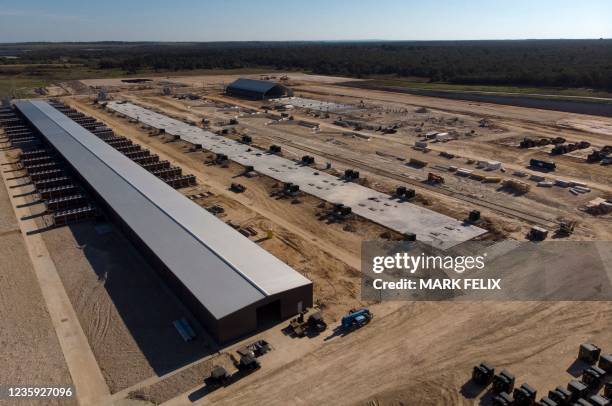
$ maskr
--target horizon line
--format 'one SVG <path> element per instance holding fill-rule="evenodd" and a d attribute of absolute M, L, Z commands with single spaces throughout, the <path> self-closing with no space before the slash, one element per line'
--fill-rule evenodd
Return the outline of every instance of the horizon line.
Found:
<path fill-rule="evenodd" d="M 63 44 L 67 43 L 74 44 L 116 43 L 166 43 L 170 44 L 191 43 L 311 43 L 334 42 L 467 42 L 490 41 L 560 41 L 611 40 L 612 37 L 586 38 L 564 38 L 528 38 L 470 39 L 331 39 L 309 40 L 214 40 L 210 41 L 196 40 L 180 40 L 175 41 L 167 40 L 108 40 L 74 41 L 67 40 L 57 41 L 30 41 L 8 42 L 0 42 L 0 45 L 39 44 Z"/>

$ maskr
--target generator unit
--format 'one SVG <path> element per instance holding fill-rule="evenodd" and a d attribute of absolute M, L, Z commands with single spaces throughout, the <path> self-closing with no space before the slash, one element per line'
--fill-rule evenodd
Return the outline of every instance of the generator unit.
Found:
<path fill-rule="evenodd" d="M 486 385 L 490 384 L 493 380 L 495 372 L 494 367 L 490 364 L 486 362 L 483 362 L 473 368 L 472 376 L 472 380 L 476 383 L 480 385 Z"/>
<path fill-rule="evenodd" d="M 493 397 L 491 403 L 492 406 L 509 406 L 513 405 L 513 400 L 510 394 L 505 392 L 501 392 Z"/>
<path fill-rule="evenodd" d="M 575 402 L 579 399 L 587 396 L 589 389 L 584 383 L 577 380 L 571 380 L 567 386 L 568 391 L 571 392 L 571 401 Z"/>
<path fill-rule="evenodd" d="M 571 400 L 572 394 L 569 390 L 559 385 L 555 390 L 549 392 L 548 397 L 559 405 L 564 405 L 569 404 Z"/>
<path fill-rule="evenodd" d="M 535 403 L 537 391 L 527 383 L 523 383 L 519 388 L 514 388 L 514 405 L 519 406 L 531 406 Z"/>
<path fill-rule="evenodd" d="M 589 343 L 584 343 L 580 345 L 578 359 L 590 365 L 595 364 L 598 360 L 601 353 L 601 349 L 597 346 L 593 344 Z"/>
<path fill-rule="evenodd" d="M 515 380 L 515 376 L 505 369 L 498 374 L 494 376 L 493 381 L 493 390 L 498 393 L 506 392 L 511 394 L 514 388 Z"/>

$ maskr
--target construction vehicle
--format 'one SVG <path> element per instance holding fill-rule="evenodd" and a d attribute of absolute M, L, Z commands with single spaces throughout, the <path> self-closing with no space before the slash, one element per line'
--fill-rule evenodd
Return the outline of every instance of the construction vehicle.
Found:
<path fill-rule="evenodd" d="M 559 226 L 558 234 L 567 235 L 571 235 L 574 231 L 577 222 L 573 220 L 561 220 Z"/>
<path fill-rule="evenodd" d="M 327 324 L 324 320 L 320 312 L 316 311 L 309 316 L 307 320 L 307 324 L 311 332 L 312 331 L 318 333 L 322 332 L 327 329 Z"/>
<path fill-rule="evenodd" d="M 405 186 L 398 186 L 396 189 L 395 195 L 397 198 L 407 200 L 415 197 L 416 193 L 414 189 L 409 189 Z"/>
<path fill-rule="evenodd" d="M 341 203 L 338 203 L 333 206 L 331 213 L 330 213 L 332 217 L 338 220 L 341 220 L 348 217 L 352 212 L 352 208 Z"/>
<path fill-rule="evenodd" d="M 294 196 L 299 193 L 300 187 L 299 189 L 299 185 L 289 182 L 284 184 L 282 194 L 290 196 Z"/>
<path fill-rule="evenodd" d="M 360 175 L 359 171 L 358 171 L 351 169 L 346 169 L 344 173 L 344 179 L 349 180 L 354 180 L 358 179 Z"/>
<path fill-rule="evenodd" d="M 348 331 L 356 329 L 361 327 L 369 323 L 373 317 L 373 315 L 368 308 L 364 308 L 357 310 L 351 309 L 348 314 L 343 317 L 341 322 L 341 326 L 343 330 Z"/>
<path fill-rule="evenodd" d="M 214 162 L 217 164 L 221 164 L 225 163 L 229 160 L 228 156 L 224 154 L 219 153 L 217 154 L 216 154 Z"/>
<path fill-rule="evenodd" d="M 307 335 L 315 335 L 323 331 L 327 328 L 327 324 L 323 319 L 320 311 L 313 309 L 308 309 L 303 311 L 295 318 L 291 320 L 290 327 L 297 338 L 298 337 L 303 337 Z"/>
<path fill-rule="evenodd" d="M 440 175 L 430 172 L 429 171 L 427 180 L 429 183 L 436 184 L 443 184 L 444 182 L 444 178 Z"/>
<path fill-rule="evenodd" d="M 241 355 L 238 361 L 233 354 L 229 354 L 232 360 L 234 365 L 238 370 L 239 372 L 243 374 L 247 373 L 251 373 L 261 368 L 261 365 L 254 355 L 250 354 Z"/>
<path fill-rule="evenodd" d="M 209 377 L 205 380 L 207 387 L 216 388 L 227 385 L 230 382 L 231 376 L 226 369 L 222 366 L 217 365 L 213 367 L 213 368 Z"/>
<path fill-rule="evenodd" d="M 301 160 L 302 164 L 307 165 L 312 165 L 315 163 L 315 159 L 313 156 L 305 155 L 301 158 Z"/>
<path fill-rule="evenodd" d="M 246 189 L 247 188 L 243 185 L 238 183 L 232 183 L 230 187 L 230 190 L 236 193 L 243 193 Z"/>
<path fill-rule="evenodd" d="M 256 357 L 262 356 L 271 350 L 271 346 L 267 341 L 262 339 L 254 342 L 238 349 L 237 353 L 242 356 L 249 355 Z"/>

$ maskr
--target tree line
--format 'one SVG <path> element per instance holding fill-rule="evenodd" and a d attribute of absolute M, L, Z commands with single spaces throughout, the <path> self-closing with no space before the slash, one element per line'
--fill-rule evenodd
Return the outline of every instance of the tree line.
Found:
<path fill-rule="evenodd" d="M 302 42 L 196 43 L 136 43 L 52 44 L 35 46 L 21 58 L 38 62 L 54 62 L 60 55 L 63 61 L 86 63 L 98 69 L 120 69 L 128 73 L 136 73 L 144 69 L 158 71 L 171 71 L 203 69 L 224 69 L 264 67 L 282 70 L 304 70 L 319 74 L 342 75 L 357 77 L 366 77 L 374 75 L 393 75 L 399 77 L 417 77 L 433 82 L 464 84 L 520 85 L 563 87 L 583 87 L 612 90 L 612 40 L 535 40 L 513 41 L 449 41 L 427 42 Z"/>

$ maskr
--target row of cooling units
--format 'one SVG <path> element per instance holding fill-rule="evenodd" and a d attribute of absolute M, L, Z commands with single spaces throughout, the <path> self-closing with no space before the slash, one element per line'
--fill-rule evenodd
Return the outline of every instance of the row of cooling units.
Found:
<path fill-rule="evenodd" d="M 9 143 L 13 147 L 21 150 L 18 164 L 26 173 L 41 200 L 46 205 L 46 213 L 51 216 L 54 225 L 59 226 L 94 218 L 100 214 L 89 195 L 65 160 L 60 156 L 26 123 L 21 119 L 12 107 L 1 107 L 0 112 L 0 126 L 4 128 L 5 137 L 0 143 Z M 154 154 L 122 136 L 115 135 L 113 131 L 95 119 L 58 102 L 50 102 L 53 107 L 135 162 L 174 188 L 196 185 L 196 180 L 194 175 L 183 175 L 181 167 L 171 166 L 169 161 L 161 160 Z"/>

